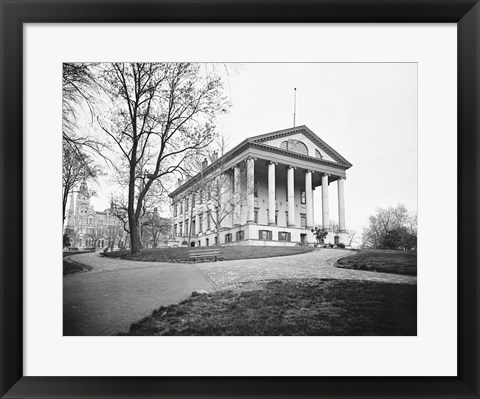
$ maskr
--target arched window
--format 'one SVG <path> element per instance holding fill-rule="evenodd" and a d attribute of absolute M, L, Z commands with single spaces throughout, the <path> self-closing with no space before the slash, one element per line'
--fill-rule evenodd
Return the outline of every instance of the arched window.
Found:
<path fill-rule="evenodd" d="M 315 150 L 315 156 L 318 158 L 322 159 L 322 156 L 320 152 L 316 149 Z"/>
<path fill-rule="evenodd" d="M 308 155 L 308 149 L 306 145 L 302 142 L 298 140 L 291 140 L 291 144 L 289 146 L 291 151 L 292 151 L 306 155 Z"/>
<path fill-rule="evenodd" d="M 308 149 L 306 145 L 302 142 L 298 140 L 294 139 L 291 139 L 287 141 L 283 141 L 280 146 L 283 149 L 302 154 L 307 155 L 308 155 Z"/>

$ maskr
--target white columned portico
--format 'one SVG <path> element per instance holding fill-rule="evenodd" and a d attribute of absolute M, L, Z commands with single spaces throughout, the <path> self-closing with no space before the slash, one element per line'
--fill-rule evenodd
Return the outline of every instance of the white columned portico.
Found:
<path fill-rule="evenodd" d="M 337 180 L 338 190 L 338 201 L 339 223 L 339 231 L 342 232 L 346 232 L 345 215 L 344 191 L 344 179 L 345 178 L 341 177 Z"/>
<path fill-rule="evenodd" d="M 289 165 L 287 172 L 287 184 L 288 206 L 288 227 L 295 227 L 295 213 L 294 190 L 294 174 L 295 168 Z"/>
<path fill-rule="evenodd" d="M 313 222 L 313 203 L 312 180 L 312 171 L 308 170 L 305 173 L 305 186 L 306 208 L 306 218 L 307 228 L 312 228 L 314 223 Z"/>
<path fill-rule="evenodd" d="M 254 214 L 254 190 L 255 192 L 254 186 L 255 182 L 254 181 L 254 167 L 255 159 L 250 156 L 247 160 L 247 223 L 249 222 L 253 223 L 255 221 Z"/>
<path fill-rule="evenodd" d="M 275 201 L 275 190 L 276 192 L 275 183 L 275 169 L 276 163 L 271 161 L 270 161 L 268 165 L 268 202 L 269 206 L 268 217 L 268 221 L 269 225 L 275 225 L 275 216 L 276 212 Z"/>
<path fill-rule="evenodd" d="M 325 229 L 329 229 L 330 225 L 329 216 L 329 205 L 328 184 L 328 179 L 329 175 L 327 174 L 323 174 L 322 179 L 322 218 L 323 228 Z"/>
<path fill-rule="evenodd" d="M 240 183 L 241 185 L 240 176 L 240 169 L 238 165 L 234 165 L 234 204 L 233 221 L 233 225 L 235 226 L 239 226 L 240 224 L 241 218 L 241 214 L 240 191 L 241 190 Z"/>

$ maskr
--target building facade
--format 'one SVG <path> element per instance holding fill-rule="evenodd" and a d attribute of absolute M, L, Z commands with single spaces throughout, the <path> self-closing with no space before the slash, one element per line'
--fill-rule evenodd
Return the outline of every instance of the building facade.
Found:
<path fill-rule="evenodd" d="M 71 194 L 66 226 L 65 232 L 70 239 L 71 247 L 75 247 L 80 249 L 96 247 L 97 248 L 104 248 L 110 246 L 114 248 L 123 248 L 127 242 L 127 238 L 121 222 L 113 213 L 113 203 L 110 209 L 107 209 L 102 212 L 96 211 L 90 203 L 90 194 L 86 182 L 82 181 L 75 200 L 73 193 Z"/>
<path fill-rule="evenodd" d="M 333 184 L 338 191 L 338 232 L 329 231 L 325 243 L 346 243 L 345 198 L 344 191 L 346 171 L 353 165 L 304 125 L 288 129 L 249 138 L 210 164 L 205 161 L 201 173 L 180 185 L 171 195 L 173 212 L 173 233 L 176 245 L 207 246 L 220 244 L 231 245 L 304 245 L 315 242 L 312 232 L 315 214 L 313 192 L 318 187 L 322 192 L 322 207 L 321 212 L 323 228 L 330 229 L 329 192 Z"/>

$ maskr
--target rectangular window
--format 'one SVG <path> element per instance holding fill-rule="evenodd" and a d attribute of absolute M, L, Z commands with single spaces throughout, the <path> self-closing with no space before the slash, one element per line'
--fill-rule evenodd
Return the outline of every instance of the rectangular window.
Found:
<path fill-rule="evenodd" d="M 266 230 L 260 230 L 259 233 L 259 239 L 264 240 L 272 240 L 272 231 Z"/>
<path fill-rule="evenodd" d="M 210 230 L 211 226 L 211 213 L 209 210 L 207 213 L 207 230 Z"/>
<path fill-rule="evenodd" d="M 299 215 L 301 216 L 301 228 L 307 228 L 307 226 L 306 215 L 304 214 Z"/>
<path fill-rule="evenodd" d="M 237 231 L 236 234 L 236 239 L 237 241 L 245 239 L 244 238 L 244 232 L 242 229 L 241 231 Z"/>
<path fill-rule="evenodd" d="M 176 237 L 177 227 L 176 223 L 174 226 L 174 230 L 173 233 L 174 237 Z"/>
<path fill-rule="evenodd" d="M 340 243 L 340 237 L 338 236 L 334 236 L 334 244 L 337 245 Z"/>
<path fill-rule="evenodd" d="M 201 233 L 203 229 L 203 213 L 199 215 L 199 233 Z"/>
<path fill-rule="evenodd" d="M 278 232 L 278 240 L 281 241 L 291 241 L 291 233 L 287 232 Z"/>
<path fill-rule="evenodd" d="M 255 208 L 254 211 L 254 222 L 257 223 L 258 223 L 258 216 L 259 208 Z"/>
<path fill-rule="evenodd" d="M 225 242 L 227 243 L 232 242 L 232 234 L 230 233 L 228 234 L 226 234 L 225 237 Z"/>
<path fill-rule="evenodd" d="M 306 204 L 306 194 L 305 190 L 302 190 L 301 193 L 301 204 Z"/>
<path fill-rule="evenodd" d="M 218 236 L 216 236 L 214 237 L 215 245 L 219 244 L 218 243 Z"/>
<path fill-rule="evenodd" d="M 258 197 L 258 184 L 255 177 L 254 178 L 254 197 Z"/>
<path fill-rule="evenodd" d="M 180 236 L 183 236 L 183 223 L 180 223 L 180 232 L 179 230 Z"/>
<path fill-rule="evenodd" d="M 278 225 L 278 210 L 276 210 L 275 213 L 275 224 Z"/>
<path fill-rule="evenodd" d="M 288 211 L 285 211 L 286 219 L 285 218 L 286 222 L 287 227 L 289 222 L 288 219 Z"/>

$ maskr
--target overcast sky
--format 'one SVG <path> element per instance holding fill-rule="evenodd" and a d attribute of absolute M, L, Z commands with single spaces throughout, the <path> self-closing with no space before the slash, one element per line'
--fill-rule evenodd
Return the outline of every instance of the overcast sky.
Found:
<path fill-rule="evenodd" d="M 401 202 L 412 212 L 417 213 L 417 65 L 413 63 L 344 63 L 340 64 L 330 63 L 249 63 L 236 66 L 235 71 L 225 75 L 226 89 L 232 104 L 230 112 L 219 120 L 219 130 L 225 137 L 229 149 L 248 137 L 293 127 L 293 89 L 297 87 L 297 104 L 296 125 L 305 125 L 354 165 L 347 172 L 345 188 L 346 223 L 348 228 L 360 232 L 377 207 L 394 206 Z M 102 210 L 109 206 L 110 190 L 98 190 L 98 197 L 91 199 L 96 210 Z M 330 220 L 338 220 L 336 182 L 330 185 Z M 321 190 L 317 188 L 315 196 L 315 222 L 321 224 Z"/>

